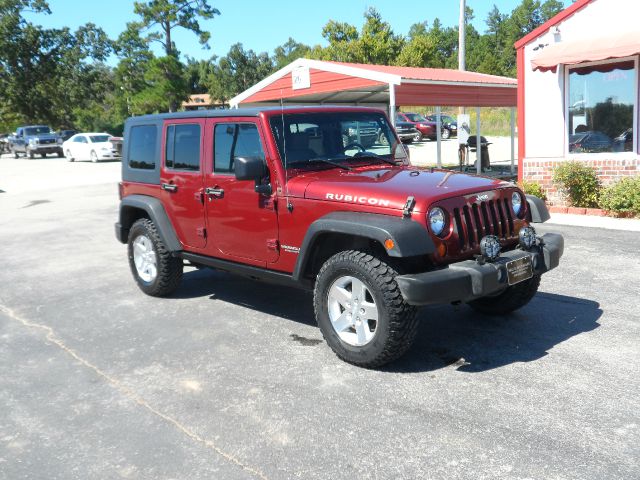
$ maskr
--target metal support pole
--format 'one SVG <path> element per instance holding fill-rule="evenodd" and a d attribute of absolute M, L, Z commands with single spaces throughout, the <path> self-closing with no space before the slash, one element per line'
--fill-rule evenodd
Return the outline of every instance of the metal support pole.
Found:
<path fill-rule="evenodd" d="M 516 111 L 515 107 L 511 107 L 510 125 L 511 131 L 511 157 L 510 172 L 512 176 L 514 173 L 515 149 L 515 121 Z"/>
<path fill-rule="evenodd" d="M 465 0 L 460 0 L 459 21 L 458 43 L 459 42 L 458 48 L 458 56 L 459 70 L 463 71 L 466 70 L 466 41 L 465 37 L 466 31 L 465 32 L 466 24 L 465 14 L 466 10 L 466 4 Z"/>
<path fill-rule="evenodd" d="M 389 116 L 392 124 L 395 129 L 396 123 L 396 110 L 395 89 L 395 85 L 390 83 L 389 86 Z"/>
<path fill-rule="evenodd" d="M 437 167 L 440 168 L 442 167 L 441 150 L 441 107 L 437 106 L 436 109 L 436 117 L 437 139 Z"/>
<path fill-rule="evenodd" d="M 482 148 L 481 143 L 481 133 L 480 129 L 481 125 L 480 120 L 480 115 L 481 111 L 480 107 L 476 107 L 476 117 L 477 115 L 476 122 L 476 174 L 482 174 L 481 156 L 481 152 Z"/>

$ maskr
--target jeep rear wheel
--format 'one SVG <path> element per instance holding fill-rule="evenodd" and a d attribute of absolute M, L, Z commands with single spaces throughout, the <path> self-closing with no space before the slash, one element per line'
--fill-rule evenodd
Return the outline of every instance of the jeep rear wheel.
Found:
<path fill-rule="evenodd" d="M 390 362 L 400 357 L 411 347 L 417 331 L 416 309 L 405 302 L 395 281 L 397 271 L 384 261 L 369 253 L 358 251 L 343 251 L 328 259 L 318 273 L 314 293 L 314 305 L 316 320 L 325 339 L 337 356 L 350 363 L 367 368 L 374 368 Z"/>
<path fill-rule="evenodd" d="M 541 277 L 535 274 L 532 278 L 509 287 L 498 295 L 479 298 L 468 303 L 469 306 L 478 312 L 489 315 L 504 315 L 512 312 L 528 304 L 538 291 Z"/>
<path fill-rule="evenodd" d="M 28 149 L 27 148 L 27 152 L 30 159 L 34 159 L 35 155 L 35 154 L 32 150 Z"/>
<path fill-rule="evenodd" d="M 170 294 L 179 286 L 183 273 L 183 263 L 181 259 L 173 257 L 165 245 L 152 221 L 148 219 L 139 219 L 131 227 L 128 240 L 128 254 L 131 271 L 135 279 L 142 291 L 151 296 L 164 296 Z"/>

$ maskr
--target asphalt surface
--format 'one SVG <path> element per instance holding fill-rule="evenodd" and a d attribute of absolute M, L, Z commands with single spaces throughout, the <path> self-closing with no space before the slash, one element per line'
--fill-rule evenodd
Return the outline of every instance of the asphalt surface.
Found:
<path fill-rule="evenodd" d="M 0 243 L 3 254 L 0 283 L 0 478 L 13 479 L 291 479 L 456 479 L 640 479 L 640 319 L 638 295 L 640 288 L 639 233 L 557 225 L 540 226 L 538 230 L 563 232 L 567 246 L 560 268 L 544 276 L 539 294 L 519 312 L 501 320 L 477 315 L 464 306 L 422 309 L 420 333 L 412 350 L 402 360 L 375 372 L 340 362 L 325 344 L 314 322 L 310 295 L 210 271 L 188 271 L 181 289 L 169 299 L 147 298 L 134 284 L 126 259 L 126 247 L 115 240 L 113 230 L 117 212 L 117 190 L 110 178 L 117 164 L 80 165 L 77 171 L 92 167 L 97 178 L 93 185 L 56 188 L 55 164 L 65 173 L 79 166 L 54 160 L 38 160 L 50 174 L 51 188 L 43 189 L 3 182 L 21 164 L 1 158 L 0 171 Z"/>

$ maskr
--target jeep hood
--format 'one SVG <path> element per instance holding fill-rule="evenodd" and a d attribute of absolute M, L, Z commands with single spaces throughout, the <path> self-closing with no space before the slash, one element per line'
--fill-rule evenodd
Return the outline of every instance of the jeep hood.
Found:
<path fill-rule="evenodd" d="M 407 168 L 374 166 L 376 167 L 355 168 L 351 171 L 335 169 L 302 173 L 289 179 L 288 192 L 290 196 L 309 199 L 349 204 L 356 204 L 387 207 L 393 209 L 403 209 L 408 196 L 416 197 L 416 211 L 426 211 L 429 205 L 442 199 L 513 186 L 511 183 L 490 178 L 440 170 L 434 171 Z"/>

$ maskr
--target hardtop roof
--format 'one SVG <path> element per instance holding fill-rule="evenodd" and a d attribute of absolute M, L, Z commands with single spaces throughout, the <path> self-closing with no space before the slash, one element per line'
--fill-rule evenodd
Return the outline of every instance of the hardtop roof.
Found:
<path fill-rule="evenodd" d="M 276 112 L 291 113 L 303 110 L 324 111 L 334 111 L 339 110 L 352 111 L 381 110 L 375 108 L 358 106 L 312 105 L 289 105 L 284 107 L 276 106 L 270 106 L 250 108 L 197 110 L 144 115 L 127 118 L 127 122 L 131 122 L 136 123 L 152 121 L 172 119 L 197 118 L 241 117 L 256 117 L 263 112 Z"/>

